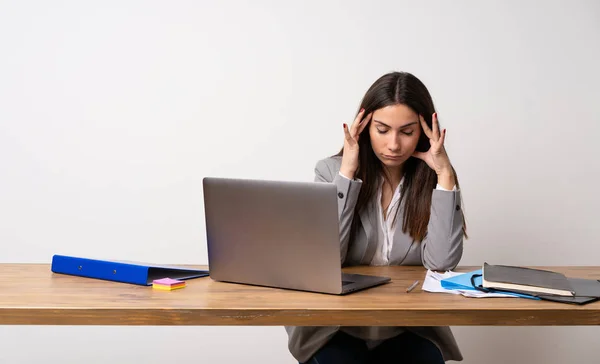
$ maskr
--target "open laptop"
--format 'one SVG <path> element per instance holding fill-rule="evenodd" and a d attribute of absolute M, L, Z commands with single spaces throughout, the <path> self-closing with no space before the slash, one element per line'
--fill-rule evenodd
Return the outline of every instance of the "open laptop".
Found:
<path fill-rule="evenodd" d="M 203 183 L 209 270 L 212 280 L 332 294 L 344 294 L 389 282 L 391 278 L 356 274 L 342 274 L 338 214 L 337 188 L 333 183 L 277 181 L 204 177 Z"/>

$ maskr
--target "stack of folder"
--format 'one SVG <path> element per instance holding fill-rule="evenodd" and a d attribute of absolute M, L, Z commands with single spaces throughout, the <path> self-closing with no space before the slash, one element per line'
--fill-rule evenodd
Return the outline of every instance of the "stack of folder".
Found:
<path fill-rule="evenodd" d="M 600 281 L 591 279 L 570 278 L 560 273 L 545 270 L 522 267 L 499 265 L 491 265 L 484 262 L 482 280 L 482 285 L 484 289 L 488 289 L 529 294 L 544 300 L 567 303 L 583 304 L 597 301 L 600 297 Z"/>
<path fill-rule="evenodd" d="M 584 304 L 600 300 L 600 280 L 575 278 L 570 278 L 560 273 L 546 270 L 504 265 L 492 265 L 485 262 L 482 269 L 445 279 L 441 283 L 443 288 L 450 289 L 474 289 L 485 292 L 507 293 L 518 297 L 538 299 L 565 303 Z"/>

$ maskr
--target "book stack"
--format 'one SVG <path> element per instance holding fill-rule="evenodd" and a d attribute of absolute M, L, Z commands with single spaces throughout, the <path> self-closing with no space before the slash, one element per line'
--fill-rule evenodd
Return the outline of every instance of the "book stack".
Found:
<path fill-rule="evenodd" d="M 441 292 L 459 294 L 469 297 L 493 297 L 510 296 L 564 303 L 585 304 L 600 300 L 600 280 L 570 277 L 558 272 L 534 268 L 503 265 L 492 265 L 484 262 L 482 269 L 461 273 L 449 271 L 442 274 L 428 270 L 423 288 L 424 291 L 433 292 Z"/>

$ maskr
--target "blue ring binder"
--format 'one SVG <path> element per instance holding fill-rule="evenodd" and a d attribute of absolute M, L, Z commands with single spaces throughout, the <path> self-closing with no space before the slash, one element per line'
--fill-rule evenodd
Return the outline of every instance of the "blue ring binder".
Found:
<path fill-rule="evenodd" d="M 167 277 L 181 280 L 209 276 L 209 271 L 165 265 L 147 264 L 146 263 L 117 261 L 94 259 L 61 255 L 54 255 L 52 259 L 51 271 L 56 273 L 98 279 L 139 285 L 150 286 L 153 280 Z"/>

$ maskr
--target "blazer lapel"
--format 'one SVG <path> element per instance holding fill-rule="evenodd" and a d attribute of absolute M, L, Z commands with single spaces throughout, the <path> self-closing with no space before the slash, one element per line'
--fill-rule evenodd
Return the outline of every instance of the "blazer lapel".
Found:
<path fill-rule="evenodd" d="M 371 201 L 360 213 L 361 222 L 365 231 L 367 239 L 365 243 L 363 248 L 363 252 L 362 256 L 360 260 L 362 264 L 369 264 L 372 260 L 376 251 L 377 244 L 376 243 L 376 239 L 378 239 L 377 210 L 376 201 Z"/>

